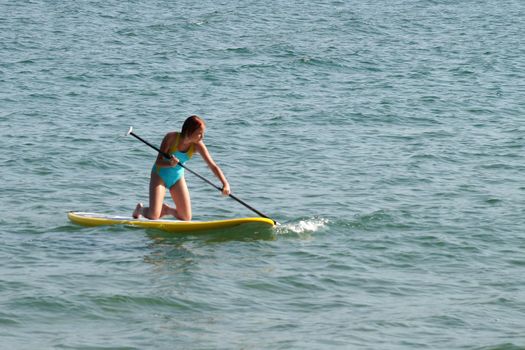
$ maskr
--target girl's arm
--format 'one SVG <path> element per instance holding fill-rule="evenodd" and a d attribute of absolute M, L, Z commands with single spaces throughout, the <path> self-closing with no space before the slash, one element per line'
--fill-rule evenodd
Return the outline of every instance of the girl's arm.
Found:
<path fill-rule="evenodd" d="M 159 167 L 172 167 L 177 165 L 178 161 L 173 155 L 171 159 L 167 159 L 160 153 L 159 153 L 156 160 L 155 164 Z M 173 137 L 177 134 L 172 132 L 173 133 L 167 133 L 164 138 L 161 144 L 160 149 L 162 152 L 167 153 L 169 152 L 169 149 L 173 141 Z"/>
<path fill-rule="evenodd" d="M 221 181 L 223 186 L 222 192 L 225 196 L 230 194 L 230 187 L 228 182 L 222 171 L 219 166 L 215 163 L 205 145 L 202 140 L 195 145 L 196 150 L 202 157 L 208 166 L 219 180 Z"/>

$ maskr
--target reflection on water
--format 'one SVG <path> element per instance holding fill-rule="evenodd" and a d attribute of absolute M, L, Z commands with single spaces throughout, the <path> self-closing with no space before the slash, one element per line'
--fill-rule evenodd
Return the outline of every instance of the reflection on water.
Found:
<path fill-rule="evenodd" d="M 152 237 L 153 242 L 147 246 L 150 249 L 148 254 L 144 256 L 144 262 L 152 264 L 160 268 L 176 273 L 183 273 L 188 272 L 195 263 L 195 255 L 190 248 L 185 244 L 184 240 L 178 239 L 173 239 L 170 241 L 165 241 L 164 239 L 157 237 Z M 151 239 L 151 235 L 149 232 L 148 235 Z"/>
<path fill-rule="evenodd" d="M 145 262 L 155 265 L 162 269 L 177 273 L 186 273 L 198 264 L 202 257 L 199 253 L 200 248 L 219 243 L 234 242 L 271 241 L 276 239 L 276 231 L 272 228 L 262 228 L 258 225 L 245 224 L 232 228 L 207 231 L 201 231 L 189 233 L 171 233 L 152 229 L 146 230 L 147 237 L 152 241 L 147 247 L 151 250 L 144 258 Z"/>

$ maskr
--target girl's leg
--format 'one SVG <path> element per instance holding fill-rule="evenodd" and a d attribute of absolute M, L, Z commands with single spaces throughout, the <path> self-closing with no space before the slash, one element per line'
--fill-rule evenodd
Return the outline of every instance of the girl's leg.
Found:
<path fill-rule="evenodd" d="M 174 210 L 172 207 L 170 212 L 174 216 L 180 220 L 189 221 L 192 219 L 191 200 L 184 176 L 179 181 L 170 188 L 170 193 L 176 207 Z"/>
<path fill-rule="evenodd" d="M 142 203 L 138 203 L 136 208 L 133 214 L 133 217 L 137 218 L 141 215 L 149 219 L 155 220 L 166 214 L 163 209 L 163 202 L 166 192 L 166 188 L 164 182 L 160 176 L 152 171 L 150 180 L 149 197 L 149 207 L 143 207 Z"/>

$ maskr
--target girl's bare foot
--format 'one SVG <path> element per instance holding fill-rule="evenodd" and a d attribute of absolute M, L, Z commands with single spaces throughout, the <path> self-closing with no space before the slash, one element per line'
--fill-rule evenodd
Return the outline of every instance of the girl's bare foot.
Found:
<path fill-rule="evenodd" d="M 143 205 L 142 203 L 138 203 L 132 215 L 135 219 L 139 218 L 142 214 L 143 209 Z"/>
<path fill-rule="evenodd" d="M 175 216 L 176 210 L 176 209 L 171 207 L 168 205 L 164 203 L 163 204 L 162 208 L 162 212 L 161 216 L 170 215 Z"/>

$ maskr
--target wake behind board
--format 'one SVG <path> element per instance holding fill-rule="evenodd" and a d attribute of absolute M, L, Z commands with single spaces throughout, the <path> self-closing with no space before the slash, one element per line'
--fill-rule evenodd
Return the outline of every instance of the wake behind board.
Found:
<path fill-rule="evenodd" d="M 68 213 L 68 218 L 74 223 L 85 226 L 127 225 L 145 228 L 157 229 L 169 232 L 184 232 L 207 231 L 221 229 L 226 229 L 248 224 L 257 228 L 270 228 L 274 226 L 274 222 L 270 219 L 260 217 L 229 219 L 225 220 L 205 221 L 185 221 L 161 219 L 157 220 L 151 220 L 142 218 L 138 219 L 124 216 L 114 216 L 96 213 L 80 212 L 72 211 Z"/>

